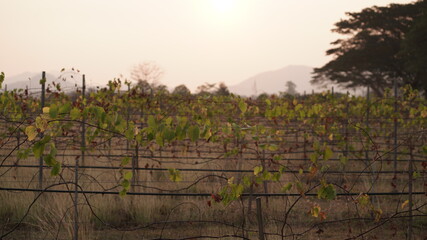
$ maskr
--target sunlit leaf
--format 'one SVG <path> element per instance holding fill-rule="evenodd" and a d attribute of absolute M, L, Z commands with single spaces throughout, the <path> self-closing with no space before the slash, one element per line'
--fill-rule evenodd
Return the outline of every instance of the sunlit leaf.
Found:
<path fill-rule="evenodd" d="M 44 114 L 48 114 L 50 111 L 50 107 L 43 107 L 42 111 Z"/>
<path fill-rule="evenodd" d="M 403 209 L 409 204 L 409 200 L 405 200 L 401 205 L 402 210 Z"/>
<path fill-rule="evenodd" d="M 76 120 L 80 118 L 81 114 L 80 110 L 77 108 L 73 108 L 70 112 L 70 116 L 71 120 Z"/>
<path fill-rule="evenodd" d="M 241 99 L 238 104 L 239 108 L 243 114 L 247 111 L 247 106 L 246 102 L 242 99 Z"/>
<path fill-rule="evenodd" d="M 172 168 L 173 169 L 168 169 L 169 173 L 169 179 L 174 182 L 178 182 L 182 181 L 182 178 L 179 170 Z"/>
<path fill-rule="evenodd" d="M 254 169 L 254 175 L 256 176 L 263 171 L 263 167 L 261 166 L 256 166 Z"/>
<path fill-rule="evenodd" d="M 129 171 L 127 172 L 123 175 L 123 177 L 125 180 L 130 180 L 133 176 L 132 172 Z"/>
<path fill-rule="evenodd" d="M 30 141 L 34 140 L 37 136 L 38 134 L 37 129 L 33 126 L 30 125 L 25 128 L 25 133 L 27 136 L 29 141 Z"/>

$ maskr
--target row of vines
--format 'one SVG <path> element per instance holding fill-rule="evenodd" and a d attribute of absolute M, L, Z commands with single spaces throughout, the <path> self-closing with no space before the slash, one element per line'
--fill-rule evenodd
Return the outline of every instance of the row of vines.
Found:
<path fill-rule="evenodd" d="M 260 96 L 254 99 L 237 96 L 189 95 L 176 95 L 165 92 L 145 92 L 140 88 L 118 79 L 109 82 L 106 87 L 87 93 L 84 84 L 72 95 L 62 92 L 59 83 L 45 84 L 46 79 L 41 79 L 42 94 L 36 97 L 25 90 L 1 91 L 0 96 L 0 204 L 0 239 L 19 239 L 31 233 L 32 239 L 116 239 L 120 237 L 132 239 L 200 239 L 223 238 L 257 239 L 261 230 L 266 239 L 384 239 L 424 239 L 427 235 L 427 175 L 427 102 L 418 92 L 408 87 L 400 88 L 398 98 L 388 92 L 381 98 L 326 93 L 295 97 Z M 257 221 L 255 200 L 258 196 L 263 201 L 263 219 Z M 0 76 L 0 87 L 5 77 L 3 72 Z"/>

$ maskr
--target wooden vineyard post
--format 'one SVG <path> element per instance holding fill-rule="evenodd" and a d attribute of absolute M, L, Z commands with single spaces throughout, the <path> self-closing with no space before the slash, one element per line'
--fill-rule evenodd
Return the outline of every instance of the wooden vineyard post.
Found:
<path fill-rule="evenodd" d="M 45 71 L 42 72 L 41 87 L 41 111 L 43 114 L 43 109 L 45 106 L 45 88 L 46 76 Z M 39 161 L 39 189 L 41 190 L 43 187 L 43 170 L 44 166 L 43 162 L 43 158 L 44 157 L 40 156 Z M 40 138 L 43 139 L 44 135 L 43 133 L 40 133 Z"/>
<path fill-rule="evenodd" d="M 259 197 L 256 198 L 257 214 L 258 226 L 259 232 L 258 230 L 259 236 L 259 240 L 265 240 L 264 233 L 264 226 L 262 213 L 261 198 Z"/>
<path fill-rule="evenodd" d="M 408 170 L 408 196 L 409 200 L 408 204 L 409 208 L 409 218 L 408 223 L 407 238 L 408 240 L 412 240 L 413 226 L 413 177 L 413 172 L 414 174 L 413 167 L 413 162 L 414 158 L 413 151 L 413 147 L 412 138 L 410 138 L 409 145 L 410 154 Z"/>

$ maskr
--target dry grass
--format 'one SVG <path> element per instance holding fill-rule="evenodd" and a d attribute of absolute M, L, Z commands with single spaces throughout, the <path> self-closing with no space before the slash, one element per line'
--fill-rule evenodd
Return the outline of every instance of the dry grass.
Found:
<path fill-rule="evenodd" d="M 256 232 L 246 230 L 257 230 L 257 225 L 254 200 L 246 197 L 227 206 L 215 202 L 210 197 L 133 196 L 129 195 L 123 198 L 116 195 L 106 195 L 80 194 L 78 203 L 79 215 L 79 239 L 129 239 L 180 238 L 205 235 L 218 236 L 233 234 L 244 235 L 251 239 L 257 239 Z M 263 198 L 263 212 L 267 232 L 278 234 L 282 232 L 286 235 L 304 233 L 297 239 L 341 239 L 363 233 L 379 223 L 373 220 L 371 208 L 361 206 L 355 201 L 356 197 L 341 197 L 333 201 L 326 201 L 311 197 L 302 198 L 297 201 L 298 197 L 275 197 Z M 271 160 L 276 153 L 265 151 L 255 152 L 253 145 L 247 145 L 242 154 L 226 158 L 222 157 L 224 146 L 215 144 L 186 144 L 166 146 L 160 149 L 154 145 L 142 147 L 139 151 L 139 167 L 210 169 L 224 170 L 231 169 L 249 169 L 262 164 L 271 171 L 277 170 L 278 166 Z M 34 239 L 71 239 L 73 234 L 74 211 L 72 194 L 60 193 L 46 193 L 34 203 L 19 230 L 10 235 L 8 239 L 17 239 L 24 237 Z M 346 174 L 345 171 L 365 169 L 370 172 L 363 161 L 351 161 L 344 167 L 335 161 L 322 162 L 330 166 L 330 170 L 339 170 L 343 173 L 311 176 L 308 174 L 286 173 L 278 183 L 269 182 L 265 185 L 261 184 L 253 189 L 254 192 L 280 192 L 280 188 L 287 183 L 298 179 L 309 186 L 313 186 L 322 179 L 353 192 L 368 192 L 372 186 L 373 178 L 375 182 L 373 191 L 390 192 L 394 190 L 407 191 L 408 185 L 407 175 L 399 175 L 399 179 L 392 179 L 393 175 L 381 175 L 376 179 L 368 174 L 354 175 Z M 224 172 L 211 172 L 181 171 L 183 182 L 174 183 L 169 180 L 167 171 L 141 170 L 134 178 L 136 185 L 131 190 L 137 192 L 168 192 L 175 189 L 186 188 L 197 180 L 209 174 L 214 174 L 228 179 L 234 176 L 237 181 L 243 174 Z M 5 232 L 21 220 L 37 193 L 0 191 L 0 234 Z M 126 141 L 114 140 L 86 153 L 84 166 L 107 166 L 118 167 L 123 156 L 133 154 L 133 145 L 126 149 Z M 119 170 L 95 169 L 80 169 L 79 182 L 84 190 L 102 191 L 106 189 L 119 190 L 120 176 Z M 1 187 L 27 188 L 38 188 L 38 168 L 14 168 L 1 177 Z M 293 147 L 295 152 L 286 153 L 280 162 L 292 170 L 307 169 L 311 162 L 291 160 L 304 157 L 303 148 L 303 137 L 292 136 L 281 144 L 282 149 Z M 398 218 L 385 224 L 371 233 L 367 239 L 404 239 L 407 222 L 405 218 Z M 397 211 L 405 211 L 400 206 L 409 197 L 404 196 L 384 196 L 373 198 L 373 206 L 383 211 L 382 219 L 387 218 Z M 194 193 L 217 193 L 226 180 L 216 177 L 209 177 L 181 192 Z M 60 150 L 58 160 L 64 164 L 72 166 L 79 155 L 78 143 L 66 143 L 58 144 Z M 44 186 L 61 182 L 74 181 L 74 169 L 64 167 L 61 177 L 50 177 L 48 168 L 44 172 Z M 414 218 L 414 230 L 417 240 L 427 234 L 427 223 L 424 217 Z M 326 214 L 326 220 L 311 216 L 310 211 L 313 206 L 319 206 Z M 393 166 L 385 161 L 374 163 L 375 169 L 391 170 Z M 422 178 L 414 182 L 414 191 L 423 191 Z M 414 196 L 414 205 L 425 204 L 425 196 Z M 19 164 L 38 164 L 38 159 L 30 158 L 26 160 L 20 160 Z M 57 186 L 52 189 L 74 189 L 73 184 Z M 400 161 L 398 167 L 403 170 L 407 170 L 407 161 Z M 14 164 L 17 158 L 11 157 L 4 164 Z M 289 210 L 287 224 L 283 229 L 283 223 Z M 281 239 L 276 235 L 269 235 L 268 239 Z M 233 148 L 235 144 L 229 143 L 228 150 Z M 359 220 L 343 221 L 351 218 L 360 218 Z M 1 149 L 3 155 L 7 153 L 7 149 Z M 306 151 L 312 150 L 310 146 L 306 146 Z M 300 143 L 297 147 L 291 140 Z M 164 189 L 160 191 L 151 187 Z M 397 185 L 395 189 L 390 183 Z M 213 204 L 208 205 L 209 199 Z"/>

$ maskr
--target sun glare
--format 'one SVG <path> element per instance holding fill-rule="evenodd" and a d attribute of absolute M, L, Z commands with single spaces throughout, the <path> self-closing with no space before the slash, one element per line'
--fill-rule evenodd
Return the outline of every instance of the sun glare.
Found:
<path fill-rule="evenodd" d="M 212 2 L 212 4 L 215 10 L 221 13 L 225 13 L 229 12 L 234 9 L 235 4 L 235 0 L 211 0 Z"/>
<path fill-rule="evenodd" d="M 207 18 L 209 22 L 210 22 L 217 26 L 232 26 L 237 24 L 242 17 L 243 12 L 241 7 L 242 7 L 240 0 L 210 0 L 208 1 L 204 1 L 204 11 L 202 11 L 204 14 L 203 18 Z"/>

